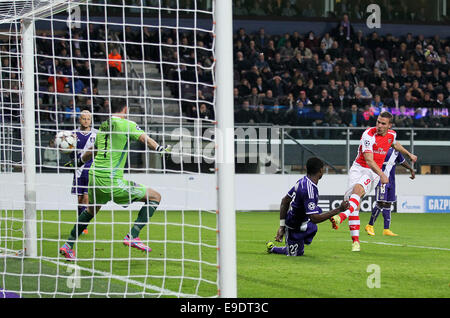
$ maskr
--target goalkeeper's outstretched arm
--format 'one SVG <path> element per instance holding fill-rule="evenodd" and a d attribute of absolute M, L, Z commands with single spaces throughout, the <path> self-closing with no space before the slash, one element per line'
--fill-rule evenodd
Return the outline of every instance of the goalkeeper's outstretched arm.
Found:
<path fill-rule="evenodd" d="M 141 134 L 138 140 L 142 143 L 144 144 L 151 149 L 161 153 L 168 152 L 170 152 L 170 146 L 168 146 L 164 147 L 158 144 L 154 139 L 150 137 L 145 133 Z"/>

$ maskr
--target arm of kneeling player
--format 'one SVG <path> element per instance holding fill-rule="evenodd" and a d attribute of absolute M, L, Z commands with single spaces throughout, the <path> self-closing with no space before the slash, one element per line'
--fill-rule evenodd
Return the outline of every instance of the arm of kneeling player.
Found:
<path fill-rule="evenodd" d="M 339 207 L 333 210 L 326 212 L 310 214 L 308 216 L 312 222 L 317 224 L 329 219 L 333 216 L 339 213 L 344 211 L 348 208 L 349 204 L 348 201 L 342 201 Z"/>

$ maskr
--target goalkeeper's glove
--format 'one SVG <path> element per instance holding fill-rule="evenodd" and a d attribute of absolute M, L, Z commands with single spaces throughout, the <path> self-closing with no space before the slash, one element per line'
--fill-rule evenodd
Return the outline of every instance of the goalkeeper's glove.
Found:
<path fill-rule="evenodd" d="M 67 162 L 64 166 L 64 167 L 69 168 L 77 168 L 81 167 L 84 163 L 81 159 L 81 157 L 77 159 L 78 160 L 73 159 Z"/>
<path fill-rule="evenodd" d="M 158 147 L 157 145 L 156 151 L 162 155 L 160 156 L 164 156 L 165 154 L 169 154 L 171 151 L 171 147 L 172 149 L 171 145 L 168 145 L 164 147 L 164 146 L 159 145 Z"/>

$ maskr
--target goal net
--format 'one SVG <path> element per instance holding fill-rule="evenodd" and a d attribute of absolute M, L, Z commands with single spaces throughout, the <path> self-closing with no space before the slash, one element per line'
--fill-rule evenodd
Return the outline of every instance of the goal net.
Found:
<path fill-rule="evenodd" d="M 211 0 L 193 1 L 170 0 L 66 1 L 48 0 L 44 1 L 0 1 L 0 266 L 0 293 L 26 297 L 223 297 L 224 258 L 221 253 L 224 233 L 233 234 L 233 226 L 223 229 L 220 218 L 220 193 L 226 186 L 221 184 L 217 148 L 221 147 L 218 128 L 220 113 L 217 109 L 216 2 Z M 120 170 L 130 183 L 110 186 L 108 203 L 99 203 L 89 179 L 89 171 L 79 159 L 93 144 L 105 146 L 96 153 L 112 158 L 118 153 L 123 167 L 110 160 L 110 181 Z M 108 144 L 107 135 L 113 140 L 112 109 L 117 99 L 127 102 L 128 110 L 126 118 L 136 130 L 144 132 L 163 148 L 172 149 L 163 153 L 135 139 L 131 130 L 118 132 L 127 138 L 122 150 Z M 143 244 L 152 248 L 144 253 L 135 241 L 126 243 L 126 237 L 139 221 L 146 203 L 141 201 L 140 185 L 152 189 L 162 196 L 155 213 L 151 213 L 138 234 Z M 56 140 L 57 133 L 67 131 L 77 136 L 74 149 L 62 148 L 71 145 Z M 101 206 L 101 210 L 90 220 L 84 222 L 80 215 Z M 128 193 L 128 202 L 114 199 L 120 189 Z M 70 241 L 74 257 L 60 251 Z M 78 233 L 81 224 L 87 224 L 86 231 Z M 235 256 L 230 253 L 227 262 L 232 264 Z M 95 141 L 95 133 L 107 140 Z M 232 282 L 237 278 L 228 276 L 227 280 Z"/>

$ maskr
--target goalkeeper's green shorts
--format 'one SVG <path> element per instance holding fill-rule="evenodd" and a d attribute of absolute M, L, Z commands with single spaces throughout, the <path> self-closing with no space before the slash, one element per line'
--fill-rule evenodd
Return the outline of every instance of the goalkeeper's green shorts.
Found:
<path fill-rule="evenodd" d="M 89 185 L 88 187 L 89 203 L 96 205 L 103 205 L 110 201 L 112 201 L 120 205 L 128 205 L 136 201 L 140 201 L 146 195 L 146 188 L 143 184 L 138 184 L 134 182 L 119 178 L 114 179 L 89 176 Z"/>

